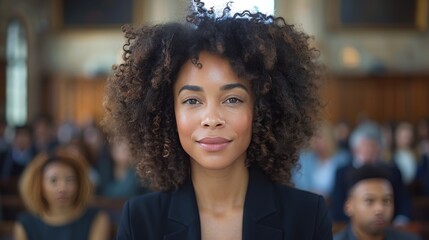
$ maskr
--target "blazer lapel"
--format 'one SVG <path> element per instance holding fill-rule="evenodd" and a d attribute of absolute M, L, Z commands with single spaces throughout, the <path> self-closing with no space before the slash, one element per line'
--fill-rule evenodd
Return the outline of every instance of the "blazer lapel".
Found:
<path fill-rule="evenodd" d="M 252 167 L 250 170 L 249 183 L 246 195 L 243 216 L 243 239 L 248 240 L 265 239 L 278 240 L 283 239 L 283 232 L 281 228 L 282 219 L 278 211 L 275 195 L 274 186 L 270 180 L 256 167 Z"/>
<path fill-rule="evenodd" d="M 246 195 L 243 216 L 243 228 L 242 232 L 244 240 L 253 240 L 262 239 L 279 240 L 283 239 L 283 232 L 281 228 L 282 219 L 279 213 L 275 195 L 274 186 L 270 180 L 257 168 L 249 168 L 250 173 L 248 189 Z M 166 229 L 165 240 L 196 240 L 201 238 L 200 222 L 198 208 L 194 190 L 190 179 L 184 186 L 172 194 L 169 209 Z"/>
<path fill-rule="evenodd" d="M 196 201 L 195 193 L 192 184 L 192 183 L 189 179 L 186 184 L 177 191 L 172 193 L 168 214 L 168 217 L 166 229 L 166 233 L 164 237 L 165 240 L 194 240 L 200 239 L 201 234 L 200 231 L 200 224 L 198 208 Z"/>

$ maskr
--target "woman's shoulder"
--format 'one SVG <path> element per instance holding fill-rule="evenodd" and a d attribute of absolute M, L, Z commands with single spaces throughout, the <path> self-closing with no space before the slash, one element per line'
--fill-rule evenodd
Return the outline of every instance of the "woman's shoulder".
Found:
<path fill-rule="evenodd" d="M 274 188 L 277 196 L 277 203 L 280 209 L 286 214 L 303 217 L 313 217 L 317 218 L 324 217 L 328 214 L 328 209 L 324 198 L 320 195 L 304 190 L 299 189 L 289 186 L 285 185 L 275 184 Z"/>
<path fill-rule="evenodd" d="M 91 206 L 91 207 L 86 208 L 85 210 L 78 220 L 81 220 L 86 219 L 90 221 L 94 220 L 97 216 L 106 214 L 104 210 L 98 207 Z"/>
<path fill-rule="evenodd" d="M 248 205 L 255 216 L 255 210 L 257 216 L 263 216 L 265 222 L 271 221 L 273 223 L 275 222 L 284 232 L 287 239 L 303 239 L 307 236 L 320 236 L 315 239 L 332 239 L 332 227 L 327 208 L 323 197 L 317 194 L 295 188 L 291 186 L 277 183 L 270 181 L 266 176 L 257 171 L 253 173 L 252 185 L 251 194 L 252 198 Z M 271 218 L 264 215 L 269 213 Z"/>
<path fill-rule="evenodd" d="M 119 224 L 117 236 L 118 239 L 129 239 L 133 236 L 139 236 L 145 239 L 158 239 L 159 237 L 160 230 L 163 226 L 168 215 L 169 203 L 172 194 L 168 192 L 153 192 L 135 197 L 127 201 L 123 207 L 121 215 L 121 219 Z"/>
<path fill-rule="evenodd" d="M 288 185 L 273 182 L 257 168 L 251 172 L 252 193 L 251 196 L 258 199 L 257 202 L 265 201 L 273 201 L 277 206 L 277 208 L 289 213 L 295 213 L 299 214 L 306 213 L 312 214 L 317 213 L 325 214 L 328 211 L 323 197 L 317 194 L 307 191 L 298 189 Z"/>
<path fill-rule="evenodd" d="M 65 224 L 67 225 L 74 226 L 72 225 L 81 226 L 87 226 L 85 225 L 91 226 L 93 222 L 100 218 L 107 219 L 109 218 L 107 212 L 103 209 L 99 207 L 91 206 L 90 206 L 83 210 L 83 211 L 81 215 L 73 221 L 69 222 L 71 223 Z"/>
<path fill-rule="evenodd" d="M 155 191 L 157 192 L 151 192 L 147 193 L 134 197 L 127 201 L 127 203 L 131 206 L 135 207 L 142 206 L 154 206 L 165 203 L 171 196 L 172 192 L 159 192 Z"/>
<path fill-rule="evenodd" d="M 258 167 L 252 167 L 250 170 L 250 179 L 249 186 L 251 189 L 251 196 L 255 198 L 262 198 L 266 200 L 272 198 L 277 199 L 279 203 L 290 204 L 295 205 L 308 204 L 312 205 L 324 199 L 321 196 L 314 193 L 303 190 L 298 189 L 288 185 L 274 182 L 268 178 L 268 176 Z"/>

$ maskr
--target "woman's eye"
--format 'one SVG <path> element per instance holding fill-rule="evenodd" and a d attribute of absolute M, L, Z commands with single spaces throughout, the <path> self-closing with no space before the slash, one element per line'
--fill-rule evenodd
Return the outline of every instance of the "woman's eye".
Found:
<path fill-rule="evenodd" d="M 193 98 L 189 99 L 188 99 L 183 102 L 185 104 L 191 104 L 192 105 L 200 103 L 199 102 L 197 99 Z"/>
<path fill-rule="evenodd" d="M 72 178 L 67 178 L 66 181 L 69 182 L 75 182 L 76 180 L 74 177 Z"/>
<path fill-rule="evenodd" d="M 232 98 L 228 98 L 225 102 L 231 104 L 235 104 L 243 102 L 243 101 L 235 97 L 230 97 Z"/>

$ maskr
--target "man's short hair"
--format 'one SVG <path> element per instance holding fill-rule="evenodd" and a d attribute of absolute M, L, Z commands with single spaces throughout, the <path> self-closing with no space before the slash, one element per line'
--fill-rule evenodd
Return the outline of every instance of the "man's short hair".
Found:
<path fill-rule="evenodd" d="M 358 182 L 369 179 L 382 179 L 386 180 L 391 184 L 392 184 L 389 172 L 385 169 L 379 166 L 372 164 L 365 164 L 359 168 L 355 169 L 352 170 L 348 176 L 346 180 L 347 182 L 347 192 L 350 192 L 351 190 Z"/>

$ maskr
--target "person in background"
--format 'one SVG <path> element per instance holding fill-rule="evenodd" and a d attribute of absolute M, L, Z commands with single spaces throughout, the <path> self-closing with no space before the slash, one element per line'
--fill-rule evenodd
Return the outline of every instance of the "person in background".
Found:
<path fill-rule="evenodd" d="M 99 193 L 99 195 L 111 198 L 120 198 L 124 199 L 132 197 L 143 193 L 143 188 L 140 184 L 134 168 L 133 168 L 131 156 L 129 150 L 128 144 L 126 143 L 125 139 L 118 140 L 112 141 L 111 146 L 111 158 L 110 175 L 105 179 L 101 177 L 100 186 L 101 190 Z"/>
<path fill-rule="evenodd" d="M 12 143 L 8 149 L 0 154 L 0 195 L 17 196 L 18 194 L 18 180 L 23 171 L 35 156 L 35 150 L 32 144 L 32 134 L 31 127 L 27 125 L 19 126 L 14 128 L 14 134 Z M 7 220 L 14 221 L 21 209 L 14 207 L 9 207 L 4 205 L 0 205 L 3 220 Z"/>
<path fill-rule="evenodd" d="M 429 119 L 427 118 L 423 118 L 418 122 L 417 127 L 417 149 L 419 156 L 419 157 L 424 156 L 429 156 Z"/>
<path fill-rule="evenodd" d="M 389 173 L 378 167 L 373 165 L 365 165 L 360 168 L 353 170 L 348 177 L 346 181 L 348 186 L 348 196 L 343 209 L 350 218 L 350 224 L 341 231 L 334 235 L 334 240 L 416 240 L 421 239 L 416 235 L 400 231 L 391 227 L 391 222 L 394 212 L 394 193 L 392 185 L 388 176 Z"/>
<path fill-rule="evenodd" d="M 310 149 L 304 151 L 300 154 L 299 163 L 300 167 L 293 172 L 293 181 L 296 187 L 305 190 L 317 193 L 323 195 L 327 200 L 330 197 L 334 184 L 335 173 L 338 167 L 343 166 L 350 161 L 351 157 L 346 150 L 340 150 L 338 149 L 336 140 L 334 136 L 333 128 L 328 123 L 324 123 L 320 128 L 316 135 L 312 138 L 311 142 Z"/>
<path fill-rule="evenodd" d="M 36 152 L 37 153 L 45 151 L 49 151 L 55 148 L 60 144 L 56 137 L 56 132 L 55 125 L 52 118 L 46 114 L 41 114 L 35 118 L 32 123 L 33 135 L 33 142 Z"/>
<path fill-rule="evenodd" d="M 417 168 L 417 170 L 415 182 L 417 190 L 414 193 L 414 197 L 426 195 L 424 196 L 429 196 L 429 155 L 423 155 L 421 159 Z"/>
<path fill-rule="evenodd" d="M 418 122 L 417 129 L 417 152 L 419 160 L 418 163 L 416 176 L 414 193 L 415 197 L 424 196 L 429 196 L 429 119 L 423 118 Z M 429 216 L 426 216 L 425 218 L 426 220 Z"/>
<path fill-rule="evenodd" d="M 381 159 L 384 161 L 392 161 L 393 159 L 394 152 L 395 148 L 395 135 L 396 123 L 393 121 L 388 121 L 380 125 L 381 135 Z"/>
<path fill-rule="evenodd" d="M 10 139 L 7 139 L 6 134 L 8 127 L 6 120 L 2 117 L 0 117 L 0 156 L 6 152 L 9 147 L 9 143 L 8 140 Z M 1 173 L 1 168 L 0 171 Z"/>
<path fill-rule="evenodd" d="M 410 123 L 406 122 L 400 122 L 396 128 L 394 137 L 395 141 L 395 148 L 393 158 L 394 163 L 396 164 L 401 172 L 402 177 L 403 181 L 406 186 L 410 185 L 415 179 L 417 171 L 418 164 L 418 160 L 417 155 L 414 148 L 414 128 Z"/>
<path fill-rule="evenodd" d="M 125 139 L 116 140 L 114 141 L 110 141 L 108 145 L 109 146 L 108 150 L 98 162 L 97 169 L 96 169 L 99 174 L 99 182 L 96 193 L 99 200 L 104 200 L 109 202 L 120 203 L 114 207 L 110 207 L 106 209 L 110 217 L 112 224 L 118 225 L 120 217 L 122 204 L 127 200 L 135 196 L 149 192 L 149 191 L 145 186 L 147 185 L 140 182 L 133 164 L 128 145 Z"/>
<path fill-rule="evenodd" d="M 91 178 L 97 188 L 97 192 L 100 188 L 102 182 L 110 178 L 105 176 L 111 176 L 111 155 L 108 142 L 103 132 L 100 128 L 94 121 L 91 121 L 86 124 L 82 128 L 79 140 L 81 146 L 85 148 L 85 153 L 90 164 L 91 168 Z"/>
<path fill-rule="evenodd" d="M 46 153 L 39 154 L 29 165 L 25 170 L 20 180 L 19 187 L 20 194 L 29 212 L 20 214 L 17 220 L 13 231 L 15 240 L 49 240 L 68 239 L 91 240 L 107 240 L 110 236 L 111 231 L 108 216 L 105 212 L 95 208 L 89 207 L 92 195 L 92 187 L 88 175 L 88 167 L 84 160 L 79 156 L 63 149 L 59 149 L 50 154 Z"/>
<path fill-rule="evenodd" d="M 81 132 L 81 139 L 83 143 L 88 148 L 89 152 L 89 157 L 88 161 L 90 162 L 92 166 L 96 167 L 99 161 L 105 157 L 105 154 L 108 154 L 108 145 L 107 140 L 104 134 L 98 125 L 95 122 L 91 121 L 84 125 Z"/>
<path fill-rule="evenodd" d="M 342 167 L 338 168 L 335 178 L 335 185 L 332 192 L 331 213 L 334 222 L 347 222 L 349 219 L 345 214 L 342 207 L 347 197 L 347 183 L 344 181 L 351 172 L 366 164 L 372 164 L 382 168 L 389 172 L 390 179 L 393 184 L 393 189 L 395 193 L 395 201 L 394 224 L 401 225 L 409 222 L 411 213 L 411 205 L 409 195 L 403 183 L 401 173 L 394 163 L 390 161 L 386 161 L 381 158 L 381 132 L 378 124 L 370 121 L 365 121 L 356 127 L 351 136 L 350 142 L 353 158 L 352 162 Z"/>
<path fill-rule="evenodd" d="M 15 127 L 13 140 L 12 144 L 8 150 L 4 152 L 1 158 L 1 178 L 4 179 L 18 178 L 32 159 L 35 157 L 36 152 L 32 144 L 32 133 L 31 126 L 26 125 Z"/>
<path fill-rule="evenodd" d="M 350 131 L 351 131 L 350 126 L 346 121 L 339 121 L 334 127 L 334 135 L 337 142 L 338 149 L 341 151 L 351 152 L 350 151 L 350 147 L 349 143 Z"/>
<path fill-rule="evenodd" d="M 86 161 L 88 165 L 88 169 L 90 180 L 93 185 L 94 189 L 97 189 L 100 183 L 100 175 L 98 170 L 92 163 L 89 159 L 92 157 L 90 149 L 88 145 L 79 137 L 75 138 L 74 138 L 68 143 L 63 145 L 62 147 L 66 149 L 70 152 L 77 155 L 82 156 L 82 158 Z"/>

